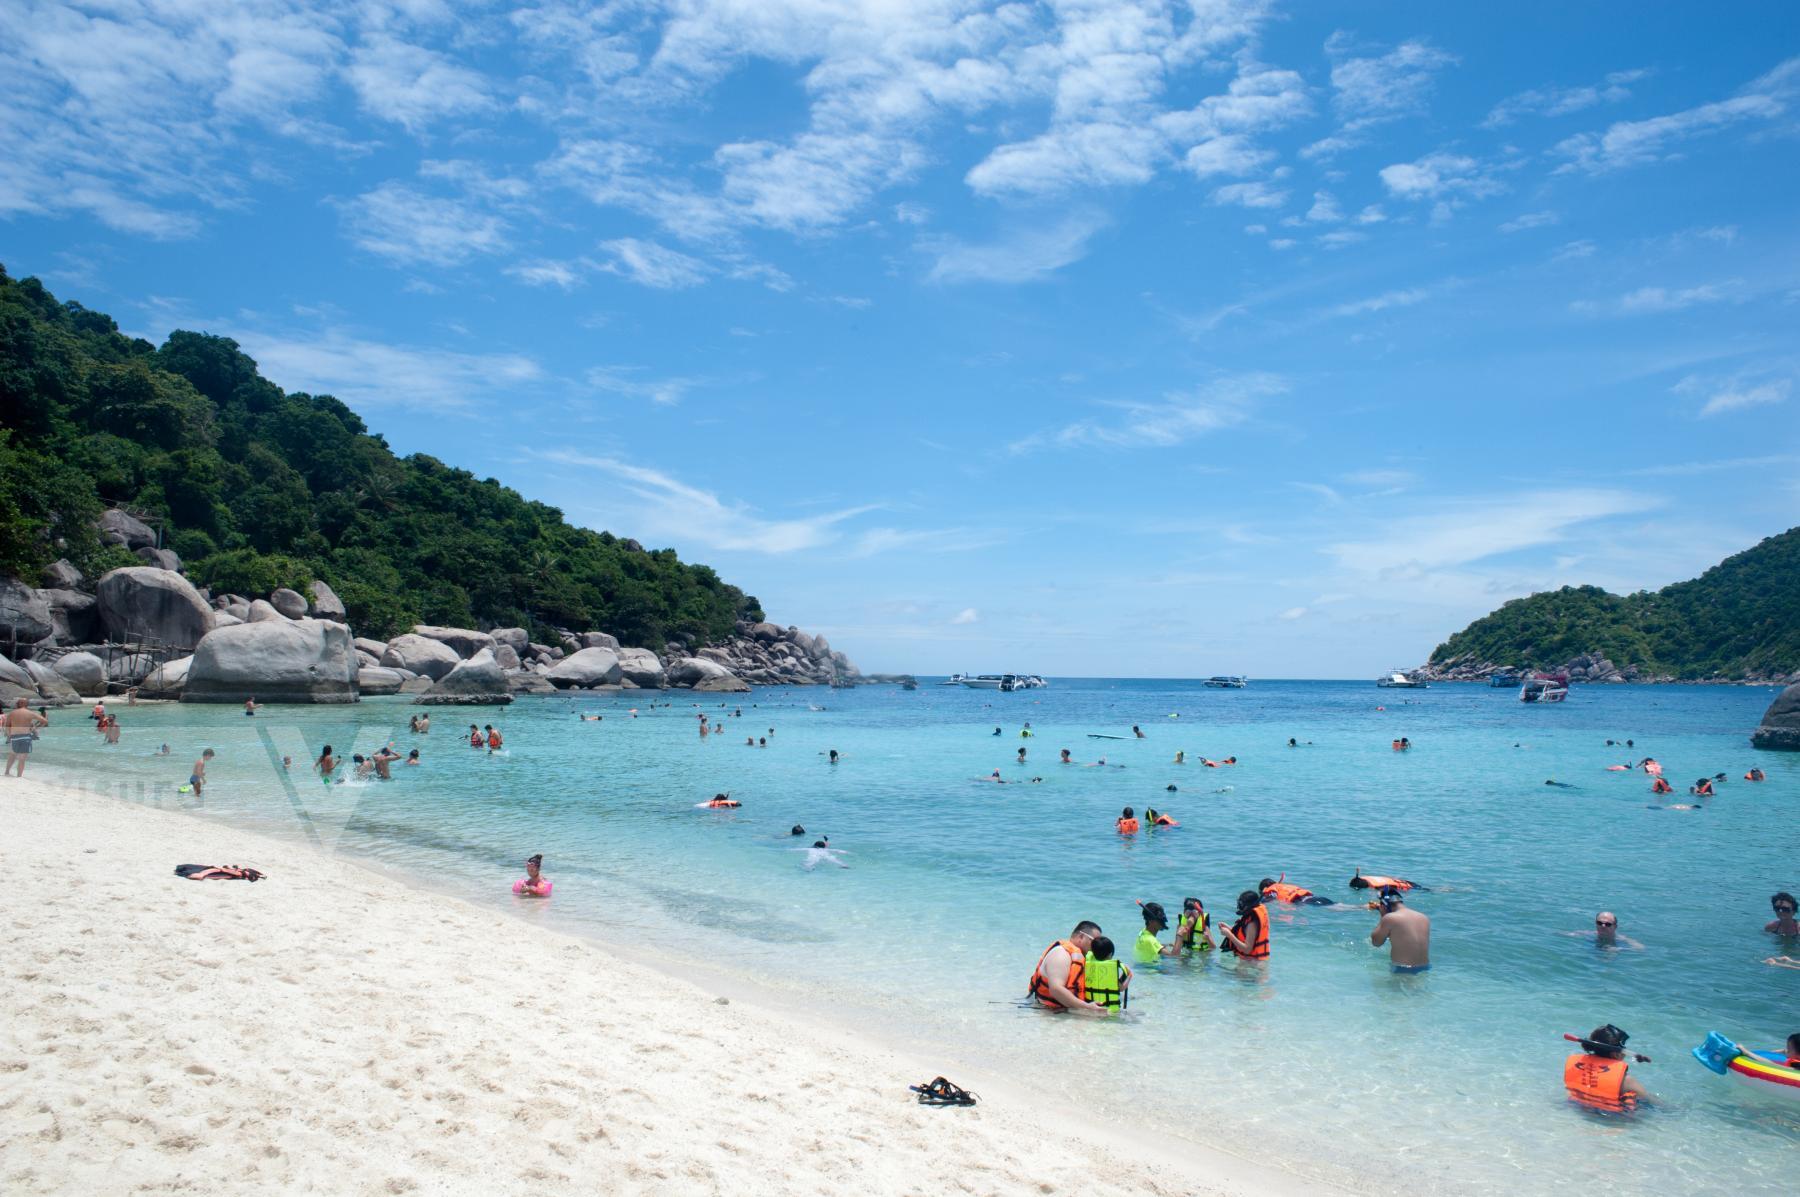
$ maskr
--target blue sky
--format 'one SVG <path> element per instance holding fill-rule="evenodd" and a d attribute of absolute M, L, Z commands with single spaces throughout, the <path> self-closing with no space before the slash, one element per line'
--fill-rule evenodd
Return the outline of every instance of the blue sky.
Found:
<path fill-rule="evenodd" d="M 0 9 L 0 261 L 158 341 L 176 326 L 235 336 L 282 386 L 342 396 L 401 452 L 426 451 L 560 506 L 569 517 L 712 563 L 784 621 L 823 631 L 866 668 L 1139 675 L 1361 676 L 1419 661 L 1446 635 L 1510 597 L 1565 583 L 1658 587 L 1798 522 L 1800 7 L 1790 3 L 1511 5 L 782 0 L 522 4 L 12 3 Z"/>

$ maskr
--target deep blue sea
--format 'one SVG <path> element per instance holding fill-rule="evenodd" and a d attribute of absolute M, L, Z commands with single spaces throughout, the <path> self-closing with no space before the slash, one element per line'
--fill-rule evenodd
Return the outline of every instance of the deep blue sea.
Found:
<path fill-rule="evenodd" d="M 1701 1068 L 1687 1054 L 1711 1029 L 1770 1048 L 1800 1026 L 1800 973 L 1765 966 L 1764 957 L 1800 949 L 1763 932 L 1774 890 L 1799 891 L 1800 757 L 1751 750 L 1747 738 L 1773 691 L 1739 687 L 1578 687 L 1562 706 L 1524 706 L 1513 692 L 1463 684 L 1394 692 L 1367 683 L 1258 681 L 1236 692 L 1177 681 L 1053 679 L 1049 689 L 1006 694 L 950 687 L 762 690 L 742 697 L 647 692 L 526 698 L 503 710 L 434 708 L 430 735 L 408 734 L 409 704 L 379 699 L 344 708 L 120 707 L 123 743 L 108 749 L 75 712 L 58 715 L 32 765 L 48 781 L 102 783 L 131 798 L 296 838 L 561 928 L 628 945 L 676 964 L 753 975 L 782 1000 L 1050 1090 L 1116 1121 L 1295 1161 L 1317 1175 L 1409 1190 L 1545 1193 L 1586 1186 L 1624 1192 L 1793 1192 L 1800 1155 L 1800 1103 L 1771 1102 Z M 1375 916 L 1359 908 L 1278 912 L 1268 967 L 1180 961 L 1140 968 L 1127 1017 L 1100 1023 L 1038 1014 L 1019 1002 L 1038 952 L 1082 918 L 1095 919 L 1126 950 L 1142 925 L 1134 902 L 1198 896 L 1219 916 L 1264 875 L 1280 875 L 1349 904 L 1357 868 L 1430 885 L 1411 904 L 1433 918 L 1432 973 L 1398 978 L 1366 940 Z M 1562 1033 L 1618 1023 L 1654 1062 L 1633 1070 L 1662 1100 L 1630 1121 L 1572 1109 L 1561 1093 Z M 391 740 L 425 761 L 382 782 L 323 787 L 305 769 L 326 741 L 345 757 Z M 1681 791 L 1702 774 L 1729 776 L 1702 811 L 1655 810 L 1645 774 L 1606 770 L 1651 755 Z M 1122 806 L 1171 812 L 1180 828 L 1124 839 L 1112 827 Z M 507 888 L 534 851 L 557 887 L 548 903 L 514 899 Z M 218 750 L 203 801 L 175 792 L 200 748 Z M 1603 908 L 1642 949 L 1600 950 L 1587 934 Z M 505 752 L 471 751 L 463 740 L 470 717 L 504 729 Z M 827 834 L 845 868 L 795 849 Z M 735 812 L 695 809 L 719 790 L 743 802 Z M 696 734 L 701 709 L 725 726 L 716 737 Z M 1752 762 L 1768 771 L 1765 784 L 1741 780 Z"/>

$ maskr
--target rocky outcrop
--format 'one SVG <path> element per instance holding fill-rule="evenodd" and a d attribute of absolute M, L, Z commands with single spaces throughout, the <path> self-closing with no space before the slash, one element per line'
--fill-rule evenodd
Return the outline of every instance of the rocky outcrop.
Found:
<path fill-rule="evenodd" d="M 1760 724 L 1751 737 L 1752 746 L 1762 749 L 1792 751 L 1800 751 L 1800 684 L 1786 686 L 1767 709 Z"/>
<path fill-rule="evenodd" d="M 341 600 L 327 583 L 320 580 L 314 580 L 309 587 L 311 598 L 310 609 L 313 617 L 340 622 L 347 620 L 347 612 Z"/>
<path fill-rule="evenodd" d="M 700 657 L 682 657 L 674 660 L 667 666 L 667 676 L 671 685 L 682 687 L 697 687 L 703 682 L 723 680 L 734 676 L 729 669 L 715 661 Z"/>
<path fill-rule="evenodd" d="M 617 651 L 623 678 L 640 688 L 651 689 L 662 688 L 668 684 L 667 671 L 658 657 L 650 650 L 639 648 L 627 648 Z"/>
<path fill-rule="evenodd" d="M 247 613 L 243 618 L 243 622 L 250 623 L 277 621 L 287 618 L 267 600 L 257 599 L 248 604 Z"/>
<path fill-rule="evenodd" d="M 29 660 L 19 664 L 41 697 L 44 705 L 59 706 L 74 705 L 81 702 L 81 697 L 74 687 L 51 667 L 34 660 Z M 4 658 L 0 658 L 0 664 L 4 664 Z"/>
<path fill-rule="evenodd" d="M 528 633 L 525 628 L 512 627 L 493 629 L 490 634 L 496 643 L 508 645 L 518 654 L 522 657 L 527 652 L 529 643 Z"/>
<path fill-rule="evenodd" d="M 722 678 L 710 677 L 694 684 L 693 689 L 697 692 L 710 692 L 733 693 L 749 692 L 752 688 L 748 682 L 734 676 L 728 675 Z"/>
<path fill-rule="evenodd" d="M 516 650 L 510 644 L 498 643 L 493 651 L 497 662 L 501 665 L 502 669 L 509 672 L 520 669 L 522 663 Z"/>
<path fill-rule="evenodd" d="M 37 592 L 49 610 L 53 629 L 52 635 L 58 644 L 74 645 L 92 642 L 97 636 L 99 625 L 98 602 L 94 597 L 76 590 L 46 589 Z"/>
<path fill-rule="evenodd" d="M 357 702 L 356 673 L 348 628 L 333 621 L 304 619 L 256 622 L 217 630 L 204 637 L 195 652 L 182 695 L 183 702 L 241 702 L 254 696 L 259 702 L 328 704 Z"/>
<path fill-rule="evenodd" d="M 467 660 L 462 661 L 434 685 L 431 691 L 414 700 L 420 705 L 503 705 L 513 701 L 507 675 L 497 662 L 492 649 L 482 649 Z"/>
<path fill-rule="evenodd" d="M 27 698 L 28 704 L 36 705 L 44 698 L 39 687 L 24 667 L 0 655 L 0 707 L 11 709 L 19 697 Z"/>
<path fill-rule="evenodd" d="M 404 694 L 419 694 L 428 693 L 434 686 L 432 679 L 422 676 L 409 677 L 402 685 L 400 692 Z"/>
<path fill-rule="evenodd" d="M 294 590 L 285 588 L 278 588 L 271 593 L 268 600 L 270 606 L 282 616 L 291 620 L 296 620 L 307 616 L 307 603 L 304 597 Z"/>
<path fill-rule="evenodd" d="M 352 642 L 355 649 L 360 652 L 367 653 L 378 662 L 381 656 L 385 651 L 387 646 L 385 642 L 379 641 L 364 637 L 355 637 Z"/>
<path fill-rule="evenodd" d="M 0 578 L 0 641 L 8 645 L 29 646 L 50 637 L 55 631 L 49 607 L 38 592 L 17 579 Z"/>
<path fill-rule="evenodd" d="M 96 525 L 104 542 L 109 544 L 120 545 L 133 550 L 143 547 L 153 547 L 156 543 L 156 533 L 149 526 L 123 510 L 109 509 L 100 515 Z"/>
<path fill-rule="evenodd" d="M 792 626 L 782 628 L 767 622 L 738 624 L 737 634 L 729 640 L 701 648 L 689 656 L 721 666 L 731 674 L 755 685 L 832 685 L 853 682 L 861 674 L 844 654 L 833 651 L 824 636 L 812 636 Z M 670 656 L 664 659 L 674 684 L 686 684 L 673 679 L 674 662 L 684 656 L 672 647 Z"/>
<path fill-rule="evenodd" d="M 171 571 L 149 567 L 128 567 L 110 571 L 99 580 L 97 591 L 102 629 L 109 638 L 124 641 L 158 640 L 176 648 L 196 646 L 212 627 L 211 610 L 188 580 Z"/>
<path fill-rule="evenodd" d="M 621 646 L 617 638 L 609 633 L 591 631 L 578 634 L 577 638 L 582 648 L 602 648 L 616 650 Z"/>
<path fill-rule="evenodd" d="M 185 686 L 188 674 L 194 659 L 191 655 L 166 662 L 152 670 L 139 686 L 140 696 L 152 698 L 179 698 Z"/>
<path fill-rule="evenodd" d="M 357 670 L 357 686 L 360 693 L 366 696 L 377 696 L 398 694 L 406 680 L 405 676 L 397 670 L 378 666 L 363 666 Z"/>
<path fill-rule="evenodd" d="M 609 648 L 583 648 L 558 662 L 544 675 L 557 689 L 586 688 L 603 685 L 618 685 L 623 677 L 618 654 Z"/>
<path fill-rule="evenodd" d="M 482 651 L 494 649 L 496 640 L 488 633 L 468 629 L 427 625 L 415 625 L 411 634 L 442 643 L 452 649 L 460 659 L 470 659 Z"/>
<path fill-rule="evenodd" d="M 1586 653 L 1542 672 L 1567 674 L 1571 682 L 1610 684 L 1676 681 L 1672 675 L 1655 673 L 1635 665 L 1618 666 L 1601 653 Z M 1481 660 L 1471 655 L 1463 655 L 1425 665 L 1407 673 L 1416 680 L 1431 682 L 1487 681 L 1495 675 L 1520 672 L 1517 667 Z"/>
<path fill-rule="evenodd" d="M 181 558 L 172 550 L 145 546 L 134 549 L 134 555 L 149 566 L 179 572 L 183 569 Z"/>
<path fill-rule="evenodd" d="M 53 669 L 81 695 L 87 697 L 96 697 L 106 695 L 108 678 L 106 663 L 93 653 L 77 651 L 62 655 L 53 664 Z"/>
<path fill-rule="evenodd" d="M 84 575 L 66 559 L 61 559 L 43 568 L 40 579 L 44 589 L 79 589 L 85 581 Z"/>
<path fill-rule="evenodd" d="M 556 688 L 549 680 L 537 673 L 522 670 L 508 672 L 507 677 L 509 691 L 515 695 L 520 693 L 541 694 L 556 693 Z"/>
<path fill-rule="evenodd" d="M 449 673 L 461 660 L 455 650 L 440 641 L 409 632 L 395 638 L 385 645 L 380 659 L 383 666 L 403 668 L 436 681 Z"/>

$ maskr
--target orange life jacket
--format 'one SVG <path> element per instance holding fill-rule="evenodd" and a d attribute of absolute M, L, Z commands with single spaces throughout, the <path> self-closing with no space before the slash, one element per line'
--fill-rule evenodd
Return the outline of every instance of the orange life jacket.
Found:
<path fill-rule="evenodd" d="M 1658 777 L 1653 781 L 1652 792 L 1658 794 L 1672 793 L 1672 788 L 1667 781 L 1660 777 Z"/>
<path fill-rule="evenodd" d="M 1394 740 L 1391 744 L 1392 749 L 1397 751 L 1402 750 L 1402 743 L 1398 740 Z"/>
<path fill-rule="evenodd" d="M 480 731 L 475 731 L 470 734 L 469 741 L 470 745 L 476 747 L 482 747 L 484 742 Z"/>
<path fill-rule="evenodd" d="M 1571 1099 L 1587 1107 L 1614 1113 L 1630 1112 L 1636 1105 L 1636 1096 L 1623 1090 L 1628 1066 L 1625 1061 L 1588 1054 L 1573 1054 L 1565 1060 L 1564 1083 Z"/>
<path fill-rule="evenodd" d="M 1050 997 L 1048 984 L 1041 971 L 1050 951 L 1060 946 L 1069 954 L 1069 971 L 1064 985 L 1077 999 L 1087 1000 L 1085 954 L 1070 940 L 1061 940 L 1052 943 L 1041 956 L 1029 984 L 1028 995 L 1050 1009 L 1062 1009 L 1061 1004 Z"/>
<path fill-rule="evenodd" d="M 496 749 L 502 746 L 502 736 L 496 731 L 490 731 L 487 738 L 487 747 Z"/>
<path fill-rule="evenodd" d="M 736 800 L 726 799 L 715 799 L 710 801 L 705 805 L 709 808 L 716 809 L 737 808 L 741 806 L 740 802 Z"/>
<path fill-rule="evenodd" d="M 1361 879 L 1367 883 L 1367 888 L 1379 889 L 1386 886 L 1392 886 L 1403 892 L 1408 892 L 1415 888 L 1415 883 L 1399 878 L 1368 874 L 1360 874 Z"/>
<path fill-rule="evenodd" d="M 1257 960 L 1267 959 L 1270 954 L 1269 916 L 1265 908 L 1259 905 L 1235 922 L 1232 928 L 1232 933 L 1249 944 L 1249 951 L 1241 952 L 1227 939 L 1222 939 L 1220 947 L 1226 952 L 1239 955 L 1246 959 Z M 1255 924 L 1253 929 L 1248 925 Z"/>
<path fill-rule="evenodd" d="M 1695 787 L 1695 794 L 1698 796 L 1713 796 L 1714 792 L 1711 781 L 1703 781 Z"/>
<path fill-rule="evenodd" d="M 1277 881 L 1262 891 L 1265 898 L 1272 896 L 1281 902 L 1295 903 L 1312 896 L 1312 891 L 1293 884 Z"/>
<path fill-rule="evenodd" d="M 1121 834 L 1134 834 L 1140 830 L 1140 822 L 1136 817 L 1128 819 L 1121 816 L 1116 822 L 1116 829 Z"/>

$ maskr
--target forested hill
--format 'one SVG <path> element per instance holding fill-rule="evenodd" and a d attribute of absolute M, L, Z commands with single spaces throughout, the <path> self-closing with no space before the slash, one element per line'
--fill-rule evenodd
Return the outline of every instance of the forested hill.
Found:
<path fill-rule="evenodd" d="M 1509 602 L 1445 641 L 1431 655 L 1432 668 L 1480 663 L 1527 668 L 1557 668 L 1585 655 L 1604 657 L 1620 669 L 1646 677 L 1669 676 L 1681 679 L 1780 679 L 1800 672 L 1800 529 L 1795 527 L 1731 557 L 1692 580 L 1620 597 L 1590 585 L 1545 592 Z"/>
<path fill-rule="evenodd" d="M 569 525 L 558 510 L 422 454 L 400 458 L 343 403 L 328 395 L 283 392 L 228 338 L 178 330 L 160 347 L 121 334 L 112 318 L 74 303 L 60 303 L 35 279 L 14 280 L 0 266 L 0 572 L 34 581 L 43 565 L 65 556 L 91 578 L 113 566 L 142 564 L 121 548 L 102 545 L 91 523 L 105 506 L 122 505 L 165 519 L 167 541 L 197 583 L 252 596 L 322 578 L 340 595 L 359 634 L 380 637 L 423 623 L 457 626 L 546 626 L 611 632 L 627 644 L 659 647 L 674 637 L 693 645 L 730 636 L 738 619 L 763 619 L 757 600 L 724 583 L 710 567 L 682 563 L 672 550 L 646 551 L 633 542 Z"/>

